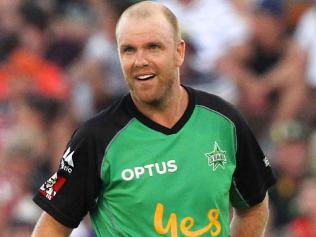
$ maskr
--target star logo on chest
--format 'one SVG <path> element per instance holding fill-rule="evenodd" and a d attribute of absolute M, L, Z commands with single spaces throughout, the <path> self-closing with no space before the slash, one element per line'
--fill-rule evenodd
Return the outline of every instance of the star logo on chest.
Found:
<path fill-rule="evenodd" d="M 212 166 L 214 172 L 218 167 L 224 168 L 222 169 L 226 168 L 224 167 L 227 162 L 226 155 L 226 151 L 221 150 L 221 149 L 216 141 L 214 145 L 213 151 L 209 153 L 205 153 L 205 155 L 208 159 L 208 162 L 209 166 Z"/>

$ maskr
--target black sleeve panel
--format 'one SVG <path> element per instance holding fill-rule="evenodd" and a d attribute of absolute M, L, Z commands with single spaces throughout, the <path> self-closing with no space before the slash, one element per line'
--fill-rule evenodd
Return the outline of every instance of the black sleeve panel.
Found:
<path fill-rule="evenodd" d="M 246 122 L 233 106 L 215 95 L 211 95 L 204 92 L 196 91 L 197 103 L 207 107 L 220 113 L 229 119 L 234 123 L 236 130 L 237 147 L 236 160 L 236 168 L 233 176 L 232 185 L 235 194 L 239 195 L 239 199 L 246 203 L 242 205 L 231 203 L 236 207 L 241 207 L 252 206 L 261 202 L 264 198 L 268 188 L 276 182 L 270 166 L 254 135 Z"/>
<path fill-rule="evenodd" d="M 69 142 L 60 163 L 58 171 L 40 187 L 39 191 L 34 198 L 34 202 L 58 221 L 64 225 L 72 228 L 76 228 L 82 219 L 95 205 L 100 192 L 102 181 L 100 176 L 100 172 L 105 150 L 107 145 L 119 130 L 126 125 L 131 118 L 125 111 L 125 101 L 121 100 L 85 123 L 74 133 Z"/>
<path fill-rule="evenodd" d="M 236 121 L 237 139 L 236 169 L 234 173 L 234 185 L 238 192 L 241 196 L 241 198 L 245 200 L 250 207 L 261 202 L 264 198 L 269 187 L 275 183 L 275 179 L 268 161 L 260 147 L 255 137 L 249 127 L 243 119 L 239 116 L 234 120 Z"/>
<path fill-rule="evenodd" d="M 73 228 L 77 227 L 82 219 L 93 206 L 100 187 L 100 182 L 97 171 L 97 164 L 96 143 L 95 138 L 91 135 L 87 129 L 83 128 L 76 131 L 68 144 L 67 149 L 61 161 L 57 174 L 54 174 L 40 189 L 38 194 L 34 197 L 34 201 L 44 210 L 54 217 L 59 222 L 69 227 Z"/>

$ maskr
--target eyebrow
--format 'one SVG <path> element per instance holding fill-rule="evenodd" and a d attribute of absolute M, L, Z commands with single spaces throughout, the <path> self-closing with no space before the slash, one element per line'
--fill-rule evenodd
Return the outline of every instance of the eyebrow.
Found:
<path fill-rule="evenodd" d="M 144 46 L 146 47 L 150 45 L 163 45 L 163 44 L 162 42 L 158 40 L 153 40 L 155 41 L 150 41 L 145 43 Z M 128 44 L 123 44 L 119 46 L 120 49 L 125 48 L 130 48 L 128 47 L 135 48 L 135 46 L 131 44 L 130 44 L 126 43 Z"/>
<path fill-rule="evenodd" d="M 134 48 L 136 47 L 130 44 L 123 44 L 118 47 L 121 49 L 130 48 Z"/>
<path fill-rule="evenodd" d="M 147 43 L 145 44 L 147 45 L 162 45 L 161 41 L 151 41 Z"/>

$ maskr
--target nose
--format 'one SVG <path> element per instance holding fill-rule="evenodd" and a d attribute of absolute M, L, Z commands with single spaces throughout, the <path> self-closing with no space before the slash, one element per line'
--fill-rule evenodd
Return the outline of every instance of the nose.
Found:
<path fill-rule="evenodd" d="M 148 66 L 149 62 L 148 64 L 148 60 L 147 57 L 144 51 L 143 50 L 139 50 L 135 55 L 135 59 L 134 64 L 135 67 L 141 67 Z"/>

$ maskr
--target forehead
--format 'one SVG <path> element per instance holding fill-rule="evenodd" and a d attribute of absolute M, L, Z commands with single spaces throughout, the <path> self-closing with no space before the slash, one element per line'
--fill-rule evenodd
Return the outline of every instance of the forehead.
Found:
<path fill-rule="evenodd" d="M 167 43 L 172 43 L 174 40 L 174 34 L 173 29 L 171 25 L 164 16 L 155 14 L 157 15 L 149 16 L 144 18 L 136 17 L 130 17 L 128 16 L 123 18 L 120 22 L 117 29 L 117 41 L 118 45 L 127 44 L 132 44 L 139 43 L 150 40 L 151 41 L 159 41 Z"/>

